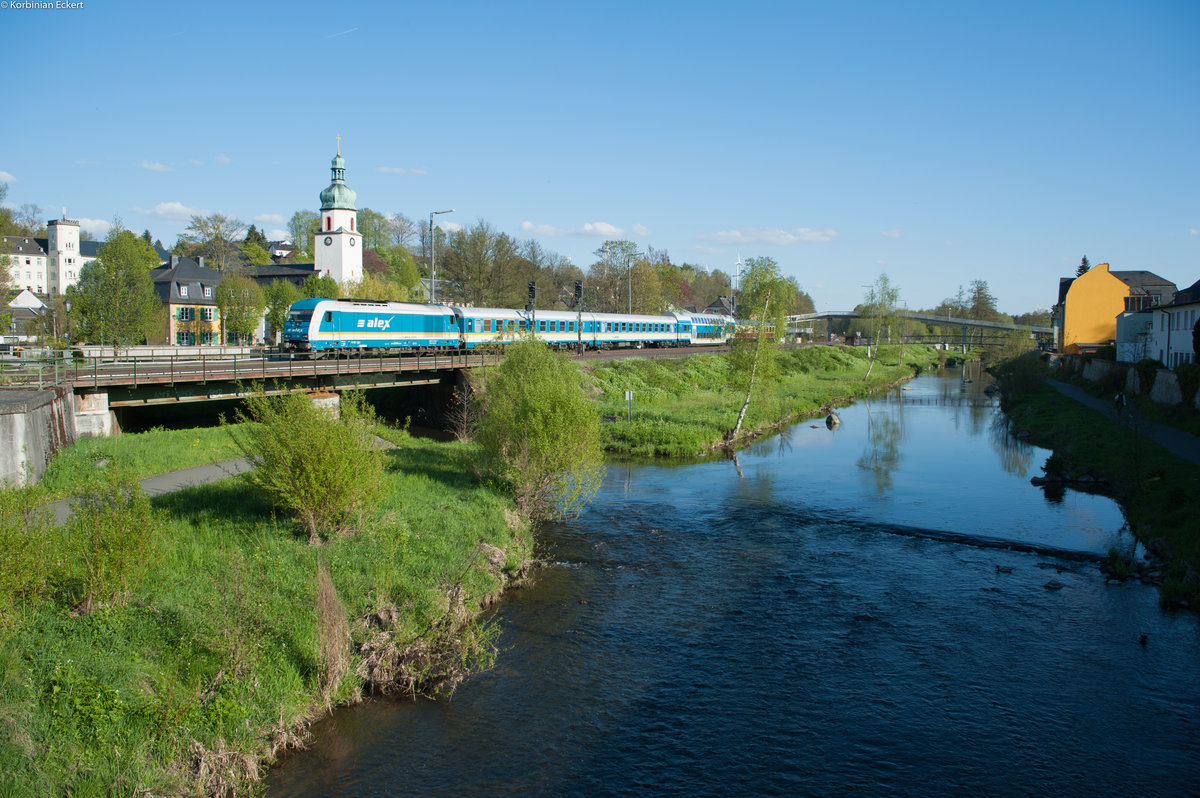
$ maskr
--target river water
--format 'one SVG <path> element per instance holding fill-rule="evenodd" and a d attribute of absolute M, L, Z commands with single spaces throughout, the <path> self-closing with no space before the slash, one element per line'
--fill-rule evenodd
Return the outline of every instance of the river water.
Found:
<path fill-rule="evenodd" d="M 952 371 L 915 380 L 886 397 L 842 409 L 837 429 L 805 422 L 730 459 L 683 466 L 612 465 L 598 498 L 579 519 L 542 530 L 540 555 L 549 561 L 532 588 L 514 592 L 495 612 L 503 634 L 496 668 L 465 682 L 449 701 L 372 701 L 319 722 L 311 749 L 289 756 L 269 774 L 271 796 L 445 795 L 998 795 L 1200 795 L 1200 634 L 1195 616 L 1160 612 L 1154 588 L 1107 584 L 1089 558 L 1132 543 L 1118 508 L 1107 499 L 1070 491 L 1050 499 L 1029 483 L 1049 453 L 1013 440 L 983 386 Z"/>

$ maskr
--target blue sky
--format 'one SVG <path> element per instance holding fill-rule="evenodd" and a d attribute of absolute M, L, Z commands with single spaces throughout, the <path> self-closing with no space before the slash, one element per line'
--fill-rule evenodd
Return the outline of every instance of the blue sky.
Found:
<path fill-rule="evenodd" d="M 624 238 L 668 252 L 673 259 L 731 271 L 737 257 L 771 256 L 826 310 L 850 308 L 879 274 L 887 272 L 909 307 L 930 307 L 973 279 L 986 279 L 1007 313 L 1048 307 L 1083 255 L 1118 269 L 1149 269 L 1185 287 L 1200 275 L 1200 2 L 681 2 L 205 3 L 85 1 L 81 10 L 2 8 L 9 117 L 0 130 L 0 179 L 9 182 L 9 204 L 40 204 L 48 220 L 62 211 L 100 228 L 115 215 L 136 232 L 146 228 L 170 247 L 191 212 L 223 212 L 277 231 L 297 209 L 316 210 L 339 133 L 349 183 L 365 206 L 426 221 L 431 210 L 456 209 L 438 221 L 465 226 L 481 219 L 518 238 L 533 238 L 586 269 L 604 238 Z"/>

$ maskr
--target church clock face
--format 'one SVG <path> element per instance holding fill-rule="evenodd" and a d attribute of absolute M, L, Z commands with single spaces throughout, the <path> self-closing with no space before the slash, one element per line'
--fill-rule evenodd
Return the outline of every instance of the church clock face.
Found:
<path fill-rule="evenodd" d="M 324 244 L 329 247 L 332 243 L 332 238 L 328 236 L 327 235 L 324 239 Z"/>
<path fill-rule="evenodd" d="M 350 246 L 352 246 L 352 247 L 356 245 L 356 243 L 355 239 L 351 238 L 349 241 Z"/>

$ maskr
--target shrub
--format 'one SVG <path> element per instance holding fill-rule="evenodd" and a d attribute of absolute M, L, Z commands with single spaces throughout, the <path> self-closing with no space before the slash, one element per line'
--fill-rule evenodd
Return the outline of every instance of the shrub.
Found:
<path fill-rule="evenodd" d="M 38 594 L 45 587 L 48 577 L 47 540 L 51 530 L 48 515 L 36 507 L 34 493 L 30 490 L 0 486 L 0 627 L 8 620 L 11 609 L 20 601 Z"/>
<path fill-rule="evenodd" d="M 124 603 L 128 593 L 138 585 L 151 559 L 159 521 L 150 506 L 149 497 L 136 481 L 115 467 L 91 484 L 74 505 L 66 530 L 69 551 L 74 555 L 74 562 L 82 587 L 81 604 L 86 612 L 97 602 Z"/>
<path fill-rule="evenodd" d="M 1143 395 L 1149 395 L 1153 387 L 1158 370 L 1164 366 L 1160 361 L 1152 359 L 1143 359 L 1135 365 L 1139 380 L 1139 392 Z"/>
<path fill-rule="evenodd" d="M 279 506 L 287 509 L 304 528 L 312 544 L 334 534 L 348 534 L 382 492 L 383 455 L 374 438 L 375 416 L 358 393 L 343 394 L 338 416 L 315 406 L 304 393 L 270 397 L 260 393 L 246 399 L 247 414 L 237 413 L 238 421 L 254 421 L 240 430 L 229 429 L 237 445 L 256 469 L 249 478 Z"/>
<path fill-rule="evenodd" d="M 1190 404 L 1194 401 L 1197 391 L 1200 386 L 1200 364 L 1191 363 L 1177 366 L 1175 371 L 1181 390 L 1184 402 Z"/>
<path fill-rule="evenodd" d="M 537 341 L 524 341 L 511 346 L 504 360 L 487 376 L 482 398 L 483 411 L 477 437 L 482 449 L 484 465 L 489 472 L 512 487 L 519 507 L 531 518 L 547 519 L 575 514 L 599 487 L 603 472 L 598 414 L 584 396 L 579 370 L 569 359 L 555 355 Z"/>

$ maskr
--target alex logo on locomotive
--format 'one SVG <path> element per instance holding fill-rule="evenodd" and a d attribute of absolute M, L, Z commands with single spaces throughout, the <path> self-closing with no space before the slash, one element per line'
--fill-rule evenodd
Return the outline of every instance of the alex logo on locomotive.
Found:
<path fill-rule="evenodd" d="M 387 319 L 374 318 L 370 319 L 358 319 L 357 328 L 361 329 L 363 328 L 374 329 L 382 331 L 388 330 L 392 321 L 391 317 Z"/>

